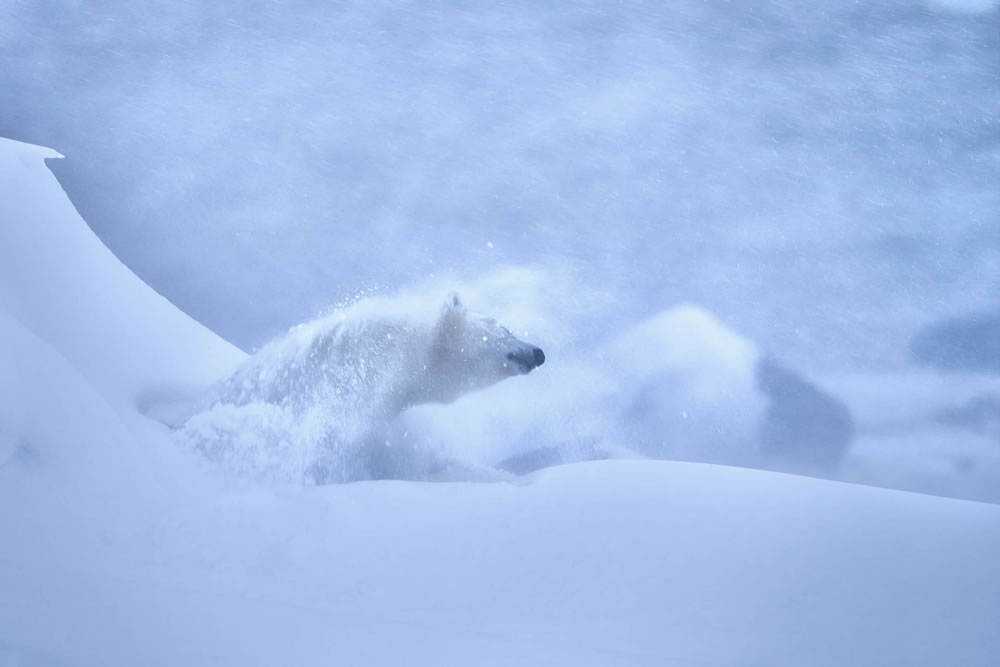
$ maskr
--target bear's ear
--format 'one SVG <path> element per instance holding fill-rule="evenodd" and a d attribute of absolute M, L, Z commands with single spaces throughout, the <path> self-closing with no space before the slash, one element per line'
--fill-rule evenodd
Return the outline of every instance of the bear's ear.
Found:
<path fill-rule="evenodd" d="M 461 347 L 461 338 L 466 318 L 466 313 L 457 294 L 452 292 L 447 298 L 439 318 L 434 327 L 433 338 L 434 355 L 447 355 Z"/>

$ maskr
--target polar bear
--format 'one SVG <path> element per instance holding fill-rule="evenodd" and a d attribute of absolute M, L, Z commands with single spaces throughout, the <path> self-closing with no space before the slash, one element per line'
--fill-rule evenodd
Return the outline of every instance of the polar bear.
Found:
<path fill-rule="evenodd" d="M 426 403 L 447 403 L 516 375 L 526 374 L 545 363 L 545 353 L 538 347 L 519 339 L 494 319 L 472 315 L 453 293 L 433 320 L 386 301 L 369 300 L 297 328 L 253 354 L 232 376 L 215 387 L 204 409 L 187 421 L 181 433 L 207 456 L 241 472 L 268 477 L 295 477 L 303 474 L 311 482 L 345 481 L 380 476 L 369 467 L 380 458 L 367 449 L 379 446 L 379 430 L 408 407 Z"/>

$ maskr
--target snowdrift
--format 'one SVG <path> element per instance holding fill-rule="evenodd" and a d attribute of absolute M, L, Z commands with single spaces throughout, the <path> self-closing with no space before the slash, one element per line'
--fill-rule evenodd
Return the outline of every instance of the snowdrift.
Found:
<path fill-rule="evenodd" d="M 209 383 L 233 368 L 244 355 L 172 306 L 129 271 L 88 229 L 42 160 L 60 157 L 56 152 L 0 138 L 0 211 L 4 242 L 0 246 L 0 305 L 25 327 L 54 347 L 103 394 L 114 399 L 135 400 L 140 392 L 154 384 L 178 382 Z"/>
<path fill-rule="evenodd" d="M 137 400 L 152 387 L 177 383 L 203 385 L 227 374 L 243 356 L 148 289 L 95 240 L 43 164 L 50 151 L 4 140 L 0 146 L 0 400 L 0 662 L 17 665 L 272 665 L 276 664 L 591 665 L 993 665 L 1000 650 L 1000 507 L 773 473 L 701 464 L 640 461 L 593 462 L 544 470 L 518 484 L 372 482 L 309 488 L 252 483 L 225 477 L 171 440 L 168 429 L 138 412 Z"/>

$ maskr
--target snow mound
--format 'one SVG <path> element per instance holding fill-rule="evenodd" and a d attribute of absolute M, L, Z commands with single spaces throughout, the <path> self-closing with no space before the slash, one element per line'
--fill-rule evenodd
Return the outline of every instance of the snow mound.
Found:
<path fill-rule="evenodd" d="M 0 306 L 31 332 L 54 347 L 107 397 L 134 402 L 153 384 L 188 383 L 208 384 L 226 373 L 242 360 L 244 354 L 175 308 L 133 274 L 91 232 L 44 163 L 44 159 L 62 157 L 55 151 L 0 138 L 0 218 L 3 222 L 4 241 L 0 245 Z"/>

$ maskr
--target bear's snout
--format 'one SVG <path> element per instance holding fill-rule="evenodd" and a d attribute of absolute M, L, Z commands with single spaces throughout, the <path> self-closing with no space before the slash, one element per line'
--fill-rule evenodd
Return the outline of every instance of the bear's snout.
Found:
<path fill-rule="evenodd" d="M 507 359 L 515 363 L 519 371 L 524 375 L 545 362 L 545 354 L 539 347 L 529 346 L 522 349 L 506 354 Z"/>

